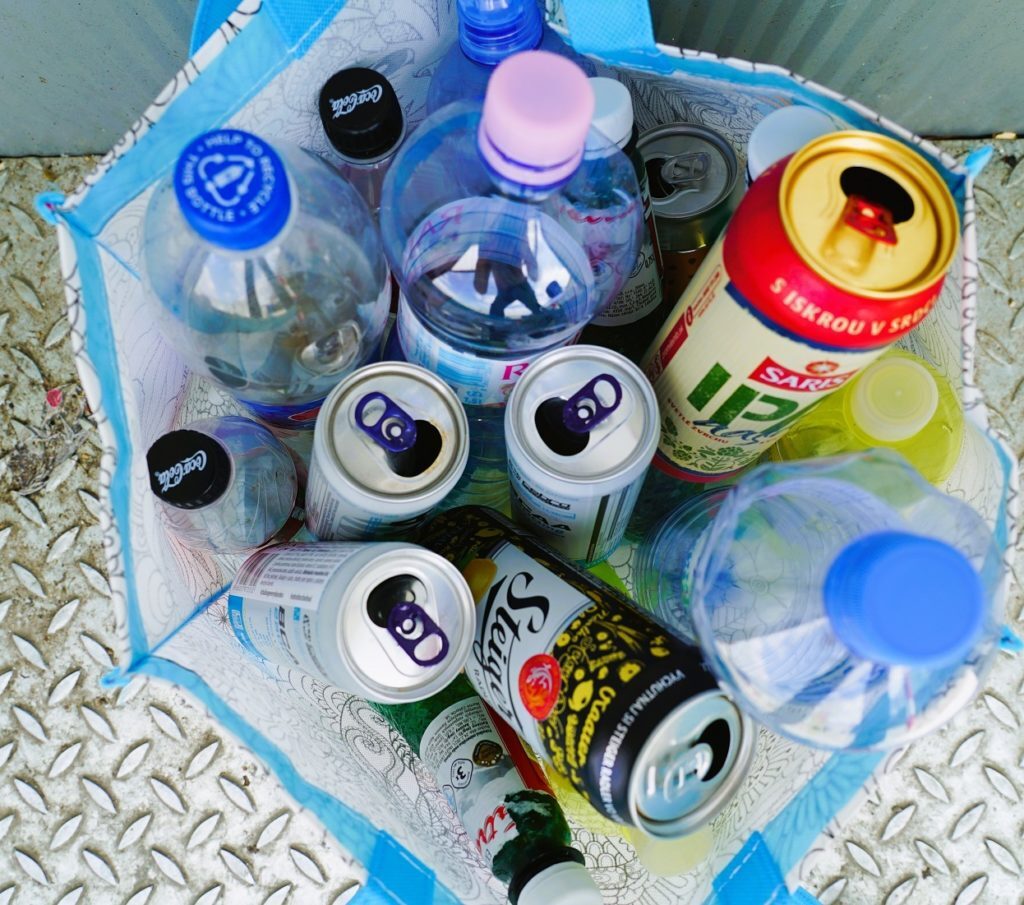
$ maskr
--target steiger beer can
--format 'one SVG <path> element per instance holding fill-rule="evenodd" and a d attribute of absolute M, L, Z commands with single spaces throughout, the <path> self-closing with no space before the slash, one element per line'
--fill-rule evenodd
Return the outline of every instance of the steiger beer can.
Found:
<path fill-rule="evenodd" d="M 874 133 L 848 131 L 825 135 L 767 169 L 751 188 L 645 356 L 643 366 L 656 391 L 662 415 L 661 434 L 655 465 L 665 472 L 687 480 L 712 481 L 738 472 L 778 439 L 816 400 L 837 389 L 920 322 L 932 308 L 957 248 L 960 227 L 955 202 L 938 172 L 919 154 L 896 140 Z"/>
<path fill-rule="evenodd" d="M 465 673 L 479 695 L 601 814 L 620 824 L 635 826 L 656 837 L 674 838 L 689 834 L 721 813 L 743 782 L 754 755 L 757 730 L 718 686 L 697 648 L 674 637 L 603 582 L 579 568 L 492 510 L 468 505 L 441 513 L 423 528 L 423 541 L 462 570 L 476 602 L 476 631 Z"/>

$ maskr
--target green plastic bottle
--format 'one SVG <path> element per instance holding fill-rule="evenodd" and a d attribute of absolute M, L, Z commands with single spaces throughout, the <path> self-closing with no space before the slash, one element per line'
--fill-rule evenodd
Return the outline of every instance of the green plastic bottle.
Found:
<path fill-rule="evenodd" d="M 964 416 L 954 389 L 933 367 L 918 357 L 902 350 L 893 350 L 866 367 L 850 383 L 823 399 L 792 427 L 768 452 L 768 457 L 776 461 L 822 457 L 880 447 L 897 450 L 931 483 L 939 485 L 950 475 L 963 446 Z"/>
<path fill-rule="evenodd" d="M 486 706 L 463 675 L 458 677 L 444 690 L 425 700 L 405 705 L 374 705 L 420 756 L 464 826 L 472 846 L 498 879 L 508 884 L 511 905 L 602 905 L 602 895 L 585 867 L 583 855 L 571 845 L 571 830 L 540 768 L 530 759 L 515 733 Z"/>

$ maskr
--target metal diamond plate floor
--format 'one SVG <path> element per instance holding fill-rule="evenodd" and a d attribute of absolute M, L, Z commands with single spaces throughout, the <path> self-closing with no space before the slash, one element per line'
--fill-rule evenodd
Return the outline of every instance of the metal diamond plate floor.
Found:
<path fill-rule="evenodd" d="M 33 195 L 48 189 L 70 190 L 95 163 L 90 158 L 0 160 L 0 904 L 159 903 L 332 903 L 342 905 L 354 891 L 357 870 L 314 819 L 285 795 L 272 776 L 204 712 L 169 686 L 136 680 L 123 689 L 104 690 L 99 679 L 112 665 L 112 622 L 96 515 L 99 454 L 72 363 L 53 232 L 33 213 Z M 891 768 L 863 808 L 804 863 L 803 883 L 824 902 L 949 905 L 1024 903 L 1021 797 L 1024 793 L 1024 657 L 1001 659 L 984 694 L 945 731 L 910 748 Z M 978 367 L 996 426 L 1007 434 L 1018 456 L 1024 447 L 1024 356 L 1018 352 L 1019 315 L 1024 304 L 1024 160 L 1024 141 L 996 143 L 997 153 L 978 183 L 982 285 Z M 1009 608 L 1015 629 L 1024 630 L 1019 593 Z M 977 143 L 946 142 L 946 147 L 961 158 Z"/>

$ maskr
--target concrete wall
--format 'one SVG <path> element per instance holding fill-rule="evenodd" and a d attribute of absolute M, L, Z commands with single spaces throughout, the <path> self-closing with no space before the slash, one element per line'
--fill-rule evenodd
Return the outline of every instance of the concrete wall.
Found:
<path fill-rule="evenodd" d="M 952 0 L 652 0 L 658 40 L 759 61 L 779 63 L 857 99 L 927 136 L 984 135 L 1005 130 L 1024 131 L 1024 0 L 982 0 L 968 5 Z M 197 0 L 0 0 L 0 155 L 104 152 L 114 143 L 184 61 Z"/>

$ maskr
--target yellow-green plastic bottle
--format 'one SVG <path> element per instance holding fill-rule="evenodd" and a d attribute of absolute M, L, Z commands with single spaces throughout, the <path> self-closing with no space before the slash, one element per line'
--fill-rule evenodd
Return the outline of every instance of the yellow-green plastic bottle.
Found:
<path fill-rule="evenodd" d="M 947 380 L 921 358 L 901 350 L 892 350 L 868 366 L 847 385 L 824 399 L 793 426 L 767 454 L 772 460 L 781 461 L 830 456 L 878 447 L 890 448 L 899 452 L 931 483 L 940 484 L 949 476 L 961 451 L 964 429 L 964 417 L 957 395 Z"/>

